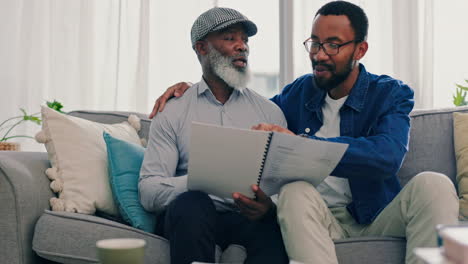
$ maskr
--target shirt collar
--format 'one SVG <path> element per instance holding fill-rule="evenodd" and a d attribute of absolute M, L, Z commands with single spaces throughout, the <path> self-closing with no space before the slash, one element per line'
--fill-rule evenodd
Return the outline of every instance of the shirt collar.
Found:
<path fill-rule="evenodd" d="M 205 93 L 206 92 L 212 93 L 208 85 L 203 77 L 202 77 L 197 88 L 198 90 L 197 92 L 199 96 Z M 232 94 L 231 95 L 231 96 L 235 95 L 240 96 L 240 95 L 244 95 L 245 91 L 244 93 L 245 87 L 243 90 L 235 89 L 234 89 Z"/>
<path fill-rule="evenodd" d="M 206 92 L 207 90 L 210 91 L 211 91 L 208 86 L 204 79 L 205 78 L 201 78 L 201 79 L 197 88 L 198 90 L 198 94 L 199 96 Z"/>
<path fill-rule="evenodd" d="M 355 110 L 359 112 L 362 111 L 369 86 L 369 75 L 364 66 L 365 65 L 360 64 L 359 66 L 360 72 L 357 80 L 352 89 L 345 103 L 344 104 Z M 305 105 L 309 110 L 314 111 L 318 111 L 322 106 L 324 102 L 326 94 L 326 91 L 317 87 L 315 83 L 313 77 L 311 87 L 313 92 L 310 93 L 311 98 Z"/>
<path fill-rule="evenodd" d="M 359 64 L 360 69 L 360 73 L 357 80 L 352 89 L 345 103 L 348 106 L 359 112 L 361 112 L 364 106 L 366 97 L 369 87 L 370 77 L 364 66 L 365 65 Z"/>

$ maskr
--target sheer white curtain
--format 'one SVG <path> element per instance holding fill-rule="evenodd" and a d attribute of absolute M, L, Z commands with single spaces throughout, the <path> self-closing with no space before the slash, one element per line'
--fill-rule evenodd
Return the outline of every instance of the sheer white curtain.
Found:
<path fill-rule="evenodd" d="M 260 31 L 251 41 L 252 69 L 258 78 L 254 85 L 264 87 L 266 97 L 277 92 L 266 89 L 276 86 L 279 67 L 279 46 L 279 2 L 266 0 L 252 2 L 233 0 L 195 0 L 191 1 L 139 0 L 0 0 L 0 121 L 20 113 L 19 108 L 25 108 L 29 113 L 38 111 L 41 104 L 48 100 L 56 99 L 64 103 L 66 112 L 75 109 L 149 111 L 156 97 L 169 85 L 181 80 L 199 81 L 201 71 L 189 40 L 190 25 L 200 13 L 215 5 L 237 8 L 256 22 Z M 444 107 L 451 105 L 451 97 L 455 89 L 454 83 L 464 84 L 464 79 L 468 79 L 467 66 L 468 54 L 462 47 L 468 40 L 464 20 L 464 12 L 468 7 L 468 2 L 464 0 L 454 0 L 449 3 L 431 0 L 350 0 L 364 8 L 370 19 L 369 38 L 369 50 L 363 61 L 369 71 L 378 74 L 388 74 L 409 84 L 415 91 L 416 108 Z M 289 30 L 293 31 L 292 53 L 293 59 L 289 68 L 293 70 L 295 77 L 311 72 L 311 65 L 302 43 L 310 34 L 312 20 L 317 9 L 330 0 L 280 0 L 293 2 L 293 18 Z M 17 133 L 32 135 L 40 128 L 32 123 L 18 127 Z M 33 140 L 26 140 L 23 149 L 32 150 L 40 148 Z"/>
<path fill-rule="evenodd" d="M 1 0 L 0 5 L 0 84 L 1 89 L 0 108 L 0 121 L 19 114 L 19 108 L 23 108 L 31 113 L 36 112 L 48 100 L 56 99 L 64 104 L 64 110 L 86 109 L 101 110 L 127 110 L 147 112 L 148 71 L 149 7 L 149 0 L 102 0 L 98 1 L 82 0 L 65 1 L 59 0 Z M 16 133 L 32 135 L 40 128 L 32 124 L 17 127 Z M 23 149 L 28 150 L 42 149 L 39 145 L 30 140 L 24 140 Z"/>
<path fill-rule="evenodd" d="M 393 41 L 394 45 L 393 50 L 394 73 L 397 78 L 403 80 L 411 86 L 415 92 L 415 108 L 430 108 L 434 106 L 433 97 L 434 92 L 433 87 L 434 52 L 433 47 L 433 0 L 419 0 L 415 1 L 399 0 L 393 0 L 393 8 L 392 12 L 393 26 Z"/>
<path fill-rule="evenodd" d="M 260 32 L 251 42 L 254 78 L 255 86 L 261 86 L 266 96 L 277 93 L 276 79 L 278 68 L 278 2 L 269 0 L 251 2 L 235 0 L 215 1 L 211 0 L 175 1 L 155 0 L 66 0 L 0 0 L 0 85 L 1 89 L 0 120 L 20 114 L 19 108 L 25 108 L 29 113 L 39 111 L 39 106 L 50 100 L 56 99 L 64 104 L 66 111 L 79 109 L 137 111 L 149 113 L 155 100 L 169 85 L 182 80 L 199 81 L 201 76 L 200 65 L 190 45 L 190 27 L 199 14 L 215 5 L 236 8 L 258 23 Z M 33 124 L 23 124 L 14 132 L 33 136 L 40 128 Z M 23 150 L 43 150 L 42 146 L 31 140 L 21 140 Z"/>

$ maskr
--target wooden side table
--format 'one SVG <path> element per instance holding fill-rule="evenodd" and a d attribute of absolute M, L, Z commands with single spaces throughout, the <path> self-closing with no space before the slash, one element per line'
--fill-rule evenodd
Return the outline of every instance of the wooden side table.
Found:
<path fill-rule="evenodd" d="M 0 151 L 19 151 L 20 149 L 20 145 L 18 143 L 6 142 L 0 142 Z"/>

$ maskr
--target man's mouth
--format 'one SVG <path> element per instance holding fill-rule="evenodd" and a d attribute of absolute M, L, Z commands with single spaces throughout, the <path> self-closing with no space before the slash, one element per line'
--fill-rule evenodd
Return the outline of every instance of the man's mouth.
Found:
<path fill-rule="evenodd" d="M 233 65 L 237 66 L 238 67 L 246 67 L 248 61 L 246 57 L 237 57 L 232 60 Z"/>
<path fill-rule="evenodd" d="M 322 77 L 326 75 L 327 73 L 331 72 L 331 67 L 330 67 L 326 65 L 316 65 L 314 68 L 314 74 L 318 77 Z"/>

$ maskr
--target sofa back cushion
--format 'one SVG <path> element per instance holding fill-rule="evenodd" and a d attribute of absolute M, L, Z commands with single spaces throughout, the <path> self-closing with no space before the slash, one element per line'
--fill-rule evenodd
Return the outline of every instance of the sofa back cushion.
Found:
<path fill-rule="evenodd" d="M 425 171 L 433 171 L 442 173 L 446 175 L 456 184 L 456 165 L 453 135 L 453 112 L 468 112 L 468 107 L 458 107 L 456 108 L 451 108 L 432 110 L 414 110 L 411 114 L 411 126 L 409 150 L 406 156 L 398 175 L 402 185 L 404 185 L 413 177 L 420 172 Z"/>
<path fill-rule="evenodd" d="M 454 108 L 423 110 L 413 110 L 411 113 L 411 125 L 409 149 L 398 175 L 403 187 L 412 177 L 421 172 L 429 170 L 442 173 L 446 175 L 455 183 L 456 173 L 456 168 L 455 153 L 453 141 L 453 112 L 468 112 L 468 106 Z M 125 121 L 130 114 L 136 114 L 141 120 L 141 129 L 139 132 L 139 137 L 147 139 L 151 121 L 146 115 L 139 113 L 99 111 L 73 111 L 68 114 L 90 120 L 105 123 L 116 123 Z"/>

